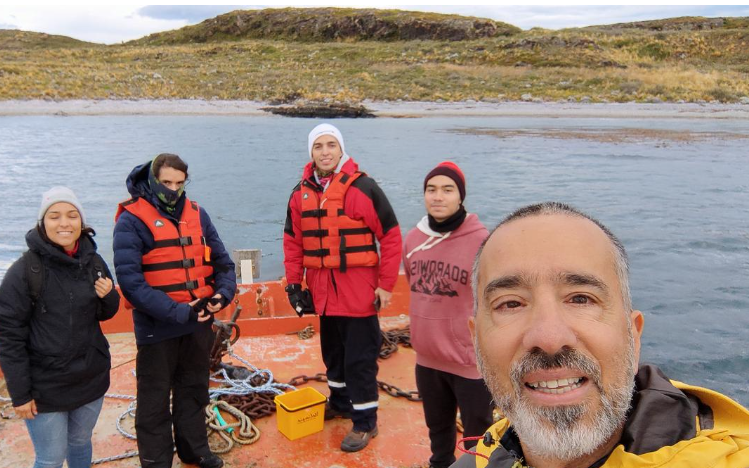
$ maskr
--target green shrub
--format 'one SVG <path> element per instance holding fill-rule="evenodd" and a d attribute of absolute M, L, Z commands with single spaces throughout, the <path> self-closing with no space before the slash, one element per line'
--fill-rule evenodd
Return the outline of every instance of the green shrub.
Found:
<path fill-rule="evenodd" d="M 638 54 L 642 57 L 648 57 L 652 58 L 656 60 L 664 60 L 670 57 L 670 53 L 665 45 L 661 43 L 656 42 L 654 43 L 649 43 L 642 47 L 638 50 Z"/>
<path fill-rule="evenodd" d="M 736 100 L 737 96 L 732 90 L 720 87 L 716 87 L 706 92 L 707 94 L 714 99 L 723 102 L 732 102 Z"/>

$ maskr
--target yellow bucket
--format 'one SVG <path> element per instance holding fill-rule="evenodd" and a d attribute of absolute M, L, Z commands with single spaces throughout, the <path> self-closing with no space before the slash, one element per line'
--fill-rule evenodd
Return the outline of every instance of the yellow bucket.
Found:
<path fill-rule="evenodd" d="M 300 389 L 274 397 L 277 413 L 277 426 L 279 431 L 290 440 L 294 440 L 323 430 L 324 418 L 324 405 L 327 398 L 311 386 Z"/>

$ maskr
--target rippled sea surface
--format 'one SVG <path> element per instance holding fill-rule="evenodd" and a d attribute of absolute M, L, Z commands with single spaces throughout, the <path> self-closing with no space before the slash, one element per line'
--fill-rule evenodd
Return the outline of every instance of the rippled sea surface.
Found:
<path fill-rule="evenodd" d="M 670 377 L 719 390 L 749 406 L 749 200 L 749 121 L 735 120 L 646 119 L 426 118 L 335 121 L 344 134 L 347 151 L 380 183 L 394 207 L 404 233 L 423 216 L 422 177 L 437 163 L 448 158 L 462 166 L 468 181 L 466 206 L 490 227 L 512 210 L 526 204 L 548 200 L 566 201 L 599 218 L 623 240 L 631 259 L 631 284 L 634 302 L 646 315 L 642 359 L 660 365 Z M 287 199 L 307 160 L 307 134 L 318 120 L 266 117 L 205 117 L 99 116 L 95 117 L 0 117 L 0 277 L 25 249 L 23 235 L 35 222 L 41 193 L 53 185 L 66 184 L 78 192 L 104 258 L 111 263 L 111 235 L 116 205 L 128 196 L 123 182 L 132 168 L 162 152 L 178 153 L 189 163 L 192 182 L 187 188 L 188 195 L 207 209 L 229 249 L 261 248 L 263 280 L 283 275 L 281 242 Z"/>

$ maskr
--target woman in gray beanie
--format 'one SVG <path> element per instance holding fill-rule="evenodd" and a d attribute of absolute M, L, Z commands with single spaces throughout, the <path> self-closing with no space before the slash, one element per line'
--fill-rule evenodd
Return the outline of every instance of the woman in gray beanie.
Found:
<path fill-rule="evenodd" d="M 97 254 L 93 230 L 85 225 L 85 216 L 79 200 L 71 190 L 65 187 L 54 187 L 43 194 L 36 226 L 26 234 L 28 249 L 8 270 L 0 286 L 0 362 L 16 415 L 24 418 L 34 446 L 36 458 L 34 468 L 60 468 L 66 459 L 70 468 L 90 468 L 92 456 L 91 435 L 102 406 L 103 398 L 109 386 L 110 355 L 107 341 L 98 322 L 114 317 L 119 305 L 119 294 L 113 286 L 110 272 L 102 258 Z"/>

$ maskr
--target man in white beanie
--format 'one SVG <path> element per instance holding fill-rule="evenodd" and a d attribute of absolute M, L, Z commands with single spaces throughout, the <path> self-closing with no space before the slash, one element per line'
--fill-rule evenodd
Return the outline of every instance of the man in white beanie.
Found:
<path fill-rule="evenodd" d="M 320 316 L 321 348 L 330 390 L 325 419 L 339 417 L 352 419 L 353 427 L 341 443 L 341 451 L 352 452 L 361 450 L 378 434 L 377 423 L 378 389 L 376 380 L 381 337 L 377 311 L 389 305 L 398 274 L 401 252 L 401 234 L 395 214 L 388 200 L 376 182 L 358 169 L 357 163 L 346 153 L 343 138 L 339 130 L 330 124 L 320 124 L 309 133 L 308 149 L 311 160 L 304 168 L 302 179 L 290 196 L 284 233 L 284 262 L 288 284 L 286 289 L 291 304 L 298 314 L 315 313 Z M 304 291 L 301 284 L 304 277 L 309 289 Z"/>

